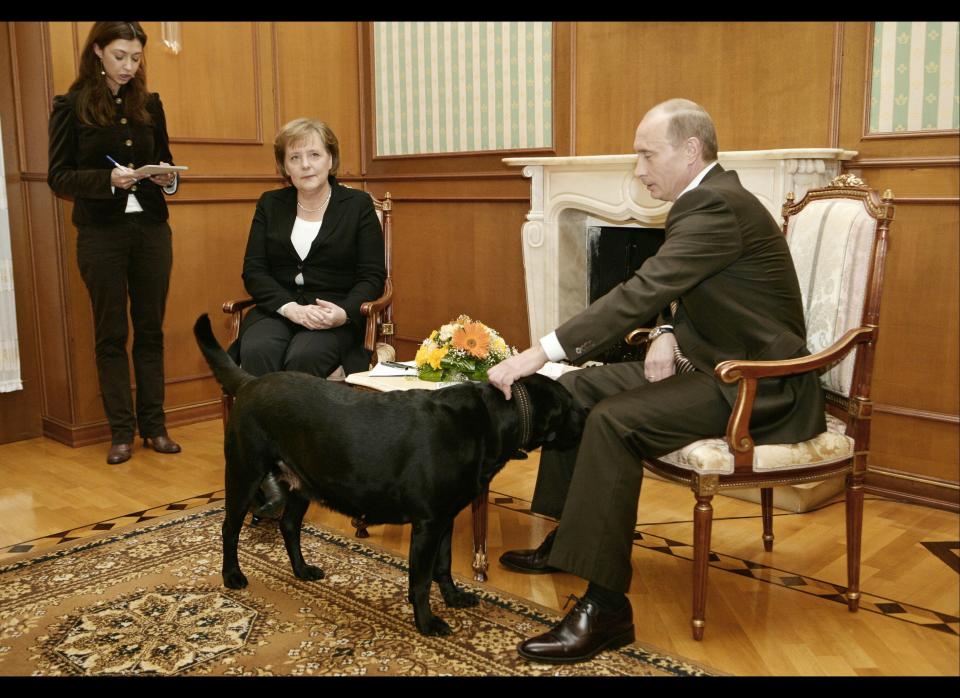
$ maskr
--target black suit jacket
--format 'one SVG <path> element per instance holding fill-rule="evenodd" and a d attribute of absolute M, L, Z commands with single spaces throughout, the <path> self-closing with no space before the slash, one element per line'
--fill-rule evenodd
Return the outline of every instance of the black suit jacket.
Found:
<path fill-rule="evenodd" d="M 122 86 L 117 95 L 119 100 L 114 123 L 107 127 L 91 126 L 82 123 L 76 115 L 76 92 L 55 96 L 49 124 L 49 156 L 48 183 L 55 193 L 75 200 L 72 219 L 76 225 L 119 221 L 125 212 L 129 195 L 134 193 L 145 215 L 157 221 L 167 221 L 168 215 L 163 189 L 148 178 L 139 181 L 132 190 L 116 189 L 111 191 L 111 172 L 114 167 L 107 158 L 108 154 L 122 165 L 135 169 L 146 164 L 156 164 L 161 161 L 174 164 L 170 151 L 163 108 L 158 94 L 152 93 L 145 107 L 153 120 L 150 124 L 134 123 L 125 117 L 122 102 L 127 86 Z"/>
<path fill-rule="evenodd" d="M 330 177 L 331 197 L 319 231 L 305 259 L 301 260 L 290 238 L 297 212 L 297 190 L 292 186 L 264 193 L 257 204 L 247 244 L 242 275 L 245 288 L 258 304 L 247 315 L 241 328 L 241 335 L 253 323 L 264 317 L 276 314 L 279 308 L 290 301 L 309 306 L 319 299 L 332 302 L 343 308 L 358 337 L 357 353 L 345 359 L 345 369 L 366 370 L 369 357 L 363 350 L 362 339 L 366 321 L 359 311 L 362 303 L 377 299 L 382 293 L 386 276 L 383 232 L 369 193 L 339 185 L 334 177 Z M 302 272 L 304 283 L 297 286 L 295 279 Z"/>
<path fill-rule="evenodd" d="M 794 358 L 808 354 L 801 295 L 794 266 L 782 231 L 758 199 L 741 185 L 738 176 L 715 165 L 697 187 L 679 197 L 669 212 L 665 230 L 665 241 L 656 255 L 648 259 L 631 279 L 617 287 L 555 331 L 569 358 L 583 362 L 626 334 L 637 322 L 665 311 L 673 299 L 681 299 L 680 308 L 673 322 L 678 344 L 697 369 L 712 375 L 716 364 L 728 359 L 771 360 Z M 758 443 L 782 443 L 806 440 L 825 430 L 824 399 L 817 374 L 811 373 L 791 378 L 760 381 L 750 432 Z M 737 386 L 716 380 L 731 406 L 737 395 Z"/>

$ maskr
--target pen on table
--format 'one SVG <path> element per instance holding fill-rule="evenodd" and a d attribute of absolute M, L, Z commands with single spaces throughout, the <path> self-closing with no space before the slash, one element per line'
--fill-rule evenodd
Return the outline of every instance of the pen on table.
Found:
<path fill-rule="evenodd" d="M 417 367 L 406 364 L 390 361 L 383 361 L 379 362 L 387 366 L 395 368 L 406 369 L 411 369 L 416 370 Z"/>

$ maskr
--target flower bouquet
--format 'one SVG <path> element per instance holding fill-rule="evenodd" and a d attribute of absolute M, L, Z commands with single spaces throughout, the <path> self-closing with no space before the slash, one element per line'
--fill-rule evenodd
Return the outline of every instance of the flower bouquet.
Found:
<path fill-rule="evenodd" d="M 509 347 L 496 331 L 462 314 L 456 319 L 434 331 L 422 343 L 416 354 L 415 360 L 420 379 L 430 381 L 486 381 L 488 369 L 514 354 L 516 350 Z"/>

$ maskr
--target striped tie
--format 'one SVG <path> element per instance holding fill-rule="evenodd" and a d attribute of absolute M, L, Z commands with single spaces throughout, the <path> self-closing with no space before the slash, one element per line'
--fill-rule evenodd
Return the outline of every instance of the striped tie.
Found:
<path fill-rule="evenodd" d="M 696 370 L 694 366 L 686 356 L 682 352 L 678 344 L 674 349 L 675 375 L 679 375 Z M 675 319 L 679 309 L 679 300 L 670 301 L 671 313 Z"/>

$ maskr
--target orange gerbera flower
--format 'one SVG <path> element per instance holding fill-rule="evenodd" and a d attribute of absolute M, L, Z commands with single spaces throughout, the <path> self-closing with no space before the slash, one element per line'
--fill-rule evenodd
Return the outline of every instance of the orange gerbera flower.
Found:
<path fill-rule="evenodd" d="M 490 338 L 485 329 L 480 323 L 470 322 L 454 331 L 452 338 L 452 344 L 454 347 L 465 351 L 475 358 L 483 359 L 487 357 L 488 353 Z"/>

